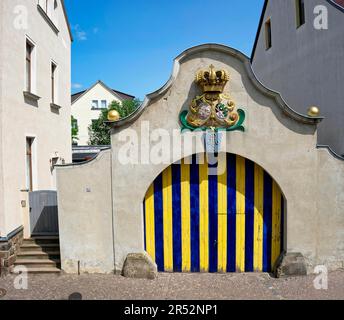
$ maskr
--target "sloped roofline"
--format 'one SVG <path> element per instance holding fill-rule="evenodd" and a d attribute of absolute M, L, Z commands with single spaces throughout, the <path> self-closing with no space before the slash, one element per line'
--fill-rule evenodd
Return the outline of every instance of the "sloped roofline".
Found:
<path fill-rule="evenodd" d="M 262 28 L 266 11 L 269 1 L 267 0 L 265 0 L 259 22 L 258 27 L 256 34 L 254 43 L 251 55 L 251 63 L 253 62 L 257 46 L 259 40 L 260 32 Z M 328 3 L 336 8 L 341 11 L 344 12 L 344 8 L 339 5 L 333 1 L 331 0 L 326 0 Z"/>
<path fill-rule="evenodd" d="M 66 22 L 70 37 L 70 38 L 73 43 L 73 38 L 71 30 L 71 28 L 67 13 L 65 5 L 64 0 L 61 0 L 63 11 L 65 18 Z"/>
<path fill-rule="evenodd" d="M 72 105 L 82 97 L 88 93 L 91 90 L 98 84 L 102 85 L 105 89 L 118 98 L 118 100 L 123 101 L 122 97 L 120 97 L 118 93 L 114 90 L 107 86 L 103 81 L 99 80 L 95 83 L 89 88 L 87 90 L 81 91 L 82 93 L 78 98 L 73 101 L 72 100 Z M 122 93 L 128 96 L 135 98 L 134 96 L 121 92 Z M 72 96 L 80 93 L 80 92 L 72 95 Z"/>
<path fill-rule="evenodd" d="M 261 29 L 264 20 L 266 9 L 267 9 L 268 1 L 269 0 L 265 0 L 262 11 L 259 22 L 257 30 L 253 47 L 250 60 L 252 64 L 254 57 L 258 42 Z"/>
<path fill-rule="evenodd" d="M 259 81 L 254 72 L 249 58 L 241 52 L 225 45 L 211 43 L 200 45 L 187 49 L 174 59 L 173 70 L 172 74 L 164 86 L 154 92 L 147 94 L 142 104 L 130 115 L 114 122 L 107 121 L 108 125 L 114 128 L 123 126 L 136 120 L 150 103 L 152 101 L 164 95 L 170 88 L 177 77 L 179 72 L 180 66 L 183 60 L 190 56 L 204 51 L 211 50 L 221 52 L 232 56 L 240 60 L 244 65 L 247 73 L 254 86 L 263 94 L 274 99 L 285 114 L 294 120 L 304 124 L 315 125 L 323 120 L 323 117 L 312 117 L 300 113 L 292 109 L 283 99 L 280 93 L 266 87 Z"/>
<path fill-rule="evenodd" d="M 343 12 L 344 12 L 344 8 L 338 4 L 331 0 L 325 0 L 328 2 L 333 6 L 339 10 Z"/>

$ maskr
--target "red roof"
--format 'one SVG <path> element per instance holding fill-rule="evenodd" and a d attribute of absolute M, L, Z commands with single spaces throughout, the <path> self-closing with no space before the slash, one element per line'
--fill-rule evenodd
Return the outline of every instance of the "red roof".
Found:
<path fill-rule="evenodd" d="M 331 0 L 340 6 L 344 8 L 344 0 Z"/>

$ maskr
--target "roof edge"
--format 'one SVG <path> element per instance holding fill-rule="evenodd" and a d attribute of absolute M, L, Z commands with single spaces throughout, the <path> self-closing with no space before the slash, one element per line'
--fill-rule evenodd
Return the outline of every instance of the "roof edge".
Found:
<path fill-rule="evenodd" d="M 272 90 L 263 85 L 256 76 L 253 70 L 249 58 L 241 52 L 233 48 L 220 44 L 209 43 L 192 47 L 184 51 L 174 59 L 172 74 L 167 82 L 159 89 L 149 94 L 147 94 L 142 104 L 130 115 L 115 122 L 107 121 L 107 124 L 114 128 L 123 126 L 136 120 L 142 113 L 152 100 L 154 100 L 166 93 L 171 86 L 178 75 L 181 63 L 185 58 L 193 54 L 208 50 L 209 49 L 225 53 L 237 58 L 244 63 L 246 71 L 254 86 L 265 95 L 275 99 L 275 100 L 284 113 L 296 121 L 306 124 L 315 125 L 323 120 L 323 117 L 312 117 L 299 113 L 290 107 L 283 99 L 280 93 Z"/>
<path fill-rule="evenodd" d="M 250 59 L 251 63 L 253 62 L 253 61 L 257 46 L 259 40 L 260 32 L 264 19 L 268 3 L 268 0 L 265 0 L 262 11 L 259 22 L 253 47 Z"/>
<path fill-rule="evenodd" d="M 107 148 L 105 148 L 102 150 L 93 158 L 92 159 L 77 163 L 62 164 L 54 165 L 54 168 L 58 168 L 56 169 L 63 168 L 61 169 L 67 168 L 71 168 L 78 167 L 90 164 L 92 162 L 94 162 L 98 160 L 105 154 L 109 152 L 111 152 L 111 146 Z"/>
<path fill-rule="evenodd" d="M 135 96 L 119 91 L 112 89 L 106 85 L 103 81 L 99 80 L 92 85 L 92 86 L 85 90 L 81 91 L 77 93 L 71 94 L 71 98 L 72 97 L 75 95 L 80 94 L 80 96 L 75 99 L 72 103 L 72 105 L 76 102 L 87 93 L 91 90 L 98 84 L 100 84 L 107 90 L 112 94 L 116 96 L 120 101 L 124 101 L 126 99 L 122 99 L 118 94 L 122 94 L 135 98 Z"/>
<path fill-rule="evenodd" d="M 344 12 L 344 8 L 338 4 L 330 0 L 326 0 L 328 3 L 336 8 L 341 11 Z"/>
<path fill-rule="evenodd" d="M 61 0 L 63 11 L 66 21 L 68 30 L 69 32 L 70 38 L 72 42 L 74 41 L 73 36 L 71 30 L 71 28 L 67 13 L 65 5 L 64 0 Z"/>
<path fill-rule="evenodd" d="M 253 62 L 257 46 L 259 39 L 261 29 L 263 24 L 264 18 L 269 0 L 265 0 L 260 18 L 256 35 L 252 51 L 251 56 L 251 63 Z M 333 1 L 331 0 L 326 0 L 328 3 L 337 9 L 343 12 L 344 12 L 344 8 L 339 5 Z"/>

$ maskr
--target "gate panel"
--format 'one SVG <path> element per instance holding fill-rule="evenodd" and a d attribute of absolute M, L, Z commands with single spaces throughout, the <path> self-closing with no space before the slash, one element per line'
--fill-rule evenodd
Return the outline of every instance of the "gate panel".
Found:
<path fill-rule="evenodd" d="M 197 164 L 195 155 L 189 165 L 185 159 L 179 164 L 173 164 L 158 176 L 147 192 L 144 204 L 145 249 L 157 264 L 159 271 L 178 272 L 236 272 L 271 271 L 283 248 L 282 238 L 283 222 L 284 199 L 280 189 L 276 182 L 259 166 L 251 161 L 232 154 L 227 154 L 221 165 L 217 168 L 207 163 L 203 164 Z M 223 172 L 218 172 L 222 166 L 226 167 Z"/>
<path fill-rule="evenodd" d="M 29 193 L 30 213 L 30 221 L 31 235 L 58 235 L 58 219 L 57 196 L 57 191 L 35 191 Z"/>

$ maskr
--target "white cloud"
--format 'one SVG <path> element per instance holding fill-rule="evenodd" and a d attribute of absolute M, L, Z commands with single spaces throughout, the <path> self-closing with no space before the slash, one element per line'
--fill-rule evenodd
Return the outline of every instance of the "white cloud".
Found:
<path fill-rule="evenodd" d="M 80 89 L 84 86 L 81 84 L 77 83 L 73 83 L 72 86 L 73 89 Z"/>
<path fill-rule="evenodd" d="M 87 33 L 83 30 L 81 29 L 79 24 L 75 24 L 77 25 L 72 26 L 72 30 L 74 31 L 76 38 L 79 41 L 86 41 L 87 39 Z"/>

